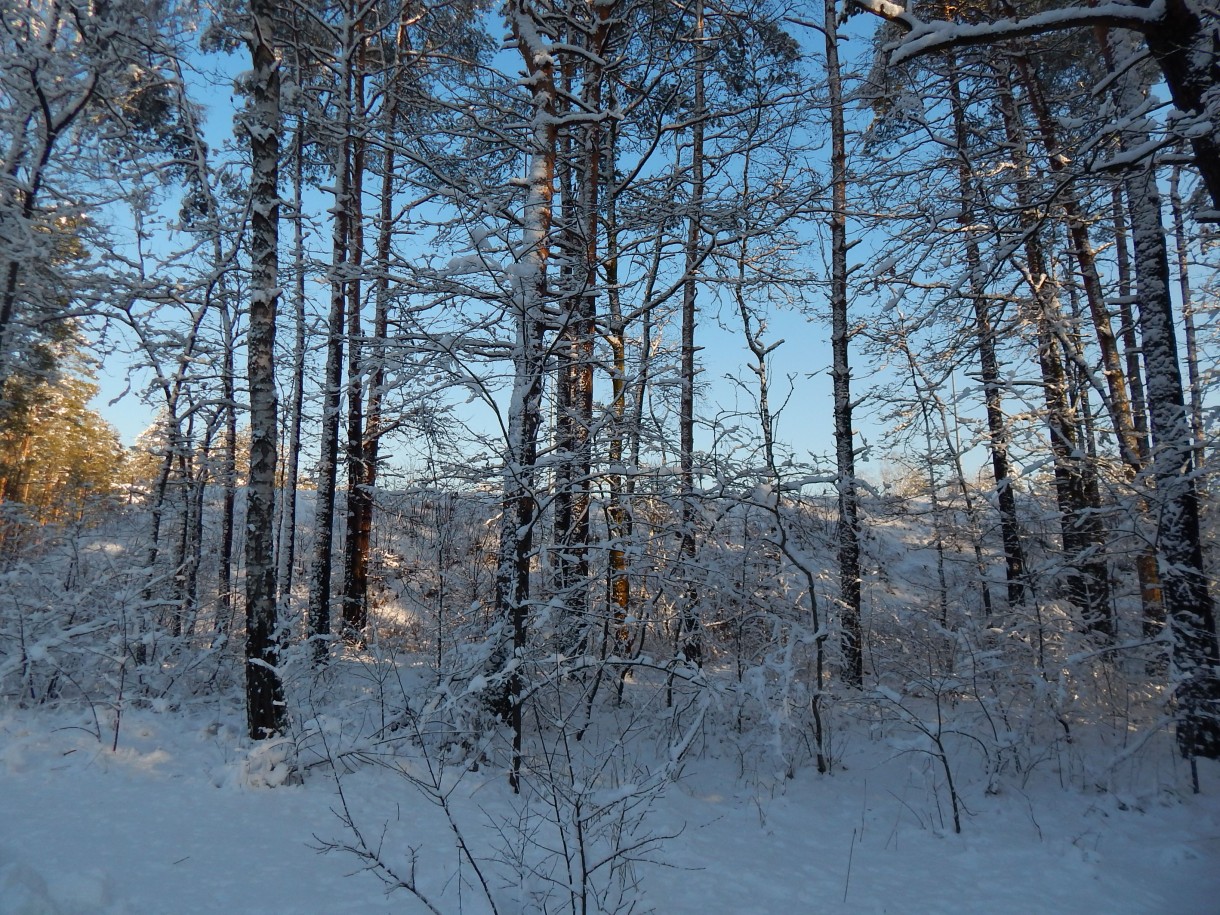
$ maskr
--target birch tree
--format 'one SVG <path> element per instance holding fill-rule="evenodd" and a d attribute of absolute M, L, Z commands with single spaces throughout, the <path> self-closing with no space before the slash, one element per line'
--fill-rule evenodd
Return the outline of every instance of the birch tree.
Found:
<path fill-rule="evenodd" d="M 250 404 L 250 467 L 247 487 L 246 586 L 246 688 L 248 727 L 252 739 L 263 739 L 283 732 L 287 721 L 279 666 L 276 572 L 274 560 L 277 423 L 274 346 L 279 288 L 278 261 L 279 197 L 280 74 L 274 39 L 275 3 L 270 0 L 250 0 L 251 27 L 248 40 L 253 65 L 252 94 L 245 128 L 250 138 L 252 154 L 250 253 L 252 267 L 247 363 Z"/>

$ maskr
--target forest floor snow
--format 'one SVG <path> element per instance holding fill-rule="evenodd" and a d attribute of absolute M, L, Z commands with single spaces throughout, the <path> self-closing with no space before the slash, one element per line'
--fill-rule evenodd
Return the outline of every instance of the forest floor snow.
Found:
<path fill-rule="evenodd" d="M 652 805 L 647 826 L 663 840 L 627 892 L 639 913 L 776 913 L 1160 913 L 1210 915 L 1220 914 L 1220 766 L 1201 764 L 1202 794 L 1163 789 L 1132 798 L 1062 786 L 1051 777 L 989 795 L 977 785 L 961 786 L 968 810 L 961 835 L 953 834 L 945 797 L 925 756 L 878 753 L 844 753 L 844 764 L 828 777 L 806 768 L 771 782 L 746 774 L 728 753 L 696 755 Z M 276 788 L 265 753 L 249 749 L 236 708 L 218 713 L 129 711 L 122 718 L 117 751 L 111 749 L 112 733 L 97 739 L 91 719 L 68 719 L 62 711 L 0 711 L 0 914 L 5 915 L 424 912 L 426 908 L 402 889 L 392 893 L 348 851 L 318 852 L 321 845 L 352 840 L 335 811 L 341 808 L 333 771 L 323 766 Z M 416 876 L 442 912 L 484 912 L 442 813 L 405 780 L 385 768 L 361 766 L 341 781 L 352 817 L 406 871 L 405 847 L 416 849 Z M 454 790 L 454 815 L 485 862 L 515 808 L 504 778 L 483 768 Z M 542 911 L 509 891 L 499 885 L 500 912 Z"/>

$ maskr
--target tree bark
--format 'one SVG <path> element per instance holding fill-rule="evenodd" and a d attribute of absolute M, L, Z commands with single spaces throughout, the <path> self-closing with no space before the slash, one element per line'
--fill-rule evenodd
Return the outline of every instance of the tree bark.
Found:
<path fill-rule="evenodd" d="M 223 289 L 221 302 L 222 344 L 224 351 L 222 356 L 223 424 L 222 453 L 222 512 L 220 542 L 220 557 L 217 586 L 218 598 L 218 620 L 224 621 L 222 630 L 228 635 L 228 623 L 232 614 L 233 585 L 232 574 L 234 539 L 234 522 L 237 486 L 236 470 L 237 429 L 236 379 L 233 353 L 235 346 L 234 322 L 227 291 Z"/>
<path fill-rule="evenodd" d="M 700 261 L 699 251 L 705 180 L 704 169 L 705 120 L 707 116 L 705 84 L 707 60 L 705 50 L 706 34 L 703 0 L 695 0 L 693 38 L 695 44 L 694 65 L 694 114 L 691 139 L 691 180 L 681 316 L 679 434 L 681 505 L 680 558 L 687 565 L 684 573 L 687 583 L 682 599 L 681 618 L 679 624 L 679 646 L 683 657 L 689 663 L 701 666 L 703 658 L 702 640 L 699 626 L 698 589 L 694 579 L 694 564 L 697 553 L 694 469 L 694 394 L 696 369 L 697 277 Z"/>
<path fill-rule="evenodd" d="M 531 81 L 534 107 L 523 219 L 522 250 L 511 307 L 515 323 L 514 380 L 507 424 L 504 490 L 496 587 L 497 614 L 502 627 L 501 645 L 492 660 L 498 674 L 508 668 L 497 709 L 513 730 L 513 759 L 509 783 L 519 792 L 523 725 L 522 696 L 525 682 L 521 668 L 527 643 L 528 610 L 530 597 L 530 562 L 537 509 L 536 492 L 537 439 L 545 365 L 543 309 L 548 295 L 547 272 L 550 250 L 557 141 L 553 45 L 528 0 L 513 0 L 505 12 Z"/>
<path fill-rule="evenodd" d="M 296 554 L 296 514 L 300 459 L 299 455 L 304 404 L 304 382 L 306 349 L 305 312 L 306 307 L 304 230 L 302 207 L 304 156 L 304 113 L 300 111 L 294 138 L 293 177 L 293 281 L 294 337 L 291 394 L 287 420 L 288 424 L 278 561 L 279 599 L 281 606 L 287 609 L 291 600 Z"/>
<path fill-rule="evenodd" d="M 609 500 L 607 511 L 609 533 L 608 588 L 614 627 L 614 653 L 623 657 L 629 651 L 631 632 L 627 625 L 632 591 L 626 548 L 632 529 L 628 490 L 624 476 L 635 469 L 624 467 L 628 393 L 626 323 L 623 315 L 619 282 L 618 255 L 617 184 L 616 171 L 618 136 L 616 125 L 612 122 L 606 131 L 605 168 L 604 180 L 606 187 L 606 249 L 607 325 L 606 338 L 611 350 L 611 424 L 608 451 L 608 478 Z M 611 108 L 617 107 L 611 99 Z"/>
<path fill-rule="evenodd" d="M 353 104 L 356 123 L 352 144 L 348 223 L 347 329 L 348 363 L 346 392 L 347 408 L 347 491 L 342 592 L 342 636 L 348 644 L 362 645 L 368 616 L 368 565 L 372 494 L 368 487 L 368 470 L 364 452 L 364 408 L 362 311 L 362 280 L 364 237 L 363 190 L 365 166 L 365 115 L 364 36 L 362 31 L 358 35 L 357 68 L 353 81 Z"/>
<path fill-rule="evenodd" d="M 1213 603 L 1203 562 L 1199 510 L 1193 463 L 1194 442 L 1186 411 L 1173 316 L 1167 246 L 1161 219 L 1160 193 L 1152 168 L 1129 177 L 1127 190 L 1134 247 L 1139 315 L 1153 444 L 1153 464 L 1158 512 L 1157 538 L 1166 611 L 1170 627 L 1178 712 L 1177 743 L 1183 756 L 1220 759 L 1220 656 Z"/>
<path fill-rule="evenodd" d="M 1189 271 L 1189 250 L 1181 197 L 1179 192 L 1181 167 L 1174 165 L 1170 183 L 1170 203 L 1173 222 L 1176 253 L 1176 264 L 1184 333 L 1185 351 L 1190 397 L 1190 412 L 1192 433 L 1195 441 L 1194 463 L 1197 470 L 1202 471 L 1205 465 L 1205 444 L 1203 400 L 1203 388 L 1199 365 L 1199 351 L 1195 321 L 1195 305 Z"/>
<path fill-rule="evenodd" d="M 353 87 L 351 46 L 344 50 L 344 112 L 341 141 L 335 150 L 335 203 L 333 211 L 332 259 L 329 279 L 330 293 L 327 348 L 324 376 L 323 406 L 315 517 L 315 545 L 309 596 L 310 633 L 314 643 L 314 657 L 317 662 L 323 662 L 328 654 L 331 635 L 331 594 L 334 522 L 342 384 L 344 338 L 350 241 L 352 108 L 350 103 Z"/>
<path fill-rule="evenodd" d="M 850 334 L 847 293 L 849 243 L 847 236 L 847 160 L 843 97 L 834 0 L 825 0 L 825 45 L 831 126 L 831 180 L 832 184 L 831 243 L 831 318 L 833 406 L 836 450 L 836 483 L 839 513 L 838 546 L 842 622 L 841 643 L 844 683 L 858 689 L 863 686 L 863 630 L 861 616 L 861 598 L 859 532 L 859 506 L 854 459 L 855 455 L 850 384 Z"/>
<path fill-rule="evenodd" d="M 251 292 L 248 337 L 248 380 L 250 400 L 250 464 L 247 492 L 246 581 L 247 629 L 246 656 L 248 725 L 252 740 L 283 733 L 286 721 L 283 688 L 278 668 L 276 588 L 274 557 L 277 421 L 274 351 L 278 279 L 280 76 L 273 40 L 273 18 L 277 5 L 271 0 L 251 0 L 252 19 L 249 40 L 254 72 L 249 130 L 252 149 L 251 202 Z"/>
<path fill-rule="evenodd" d="M 394 175 L 396 160 L 394 144 L 386 143 L 383 153 L 376 250 L 376 273 L 374 281 L 374 325 L 370 345 L 369 376 L 363 447 L 363 483 L 360 512 L 356 536 L 360 548 L 356 557 L 361 564 L 355 573 L 363 578 L 364 608 L 367 617 L 368 600 L 367 586 L 373 519 L 376 502 L 376 491 L 382 422 L 382 407 L 386 373 L 386 351 L 391 290 L 390 274 L 394 221 Z M 384 121 L 385 135 L 392 138 L 397 127 L 399 107 L 396 81 L 390 85 Z M 400 24 L 396 44 L 400 59 L 408 50 L 405 25 Z"/>

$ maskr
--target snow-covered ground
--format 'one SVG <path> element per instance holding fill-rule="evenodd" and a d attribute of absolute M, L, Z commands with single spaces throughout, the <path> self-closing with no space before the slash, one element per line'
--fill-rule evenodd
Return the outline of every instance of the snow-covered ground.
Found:
<path fill-rule="evenodd" d="M 804 912 L 903 913 L 1162 913 L 1204 915 L 1220 914 L 1220 766 L 1201 765 L 1202 795 L 1190 796 L 1168 746 L 1147 791 L 1101 793 L 1064 785 L 1048 770 L 989 795 L 965 773 L 961 793 L 968 811 L 961 836 L 953 834 L 943 788 L 926 754 L 896 754 L 858 735 L 849 741 L 834 774 L 821 777 L 810 767 L 772 781 L 750 772 L 723 745 L 692 755 L 680 775 L 656 798 L 645 822 L 650 835 L 664 837 L 627 891 L 638 912 L 763 914 Z M 265 747 L 251 753 L 237 709 L 126 712 L 116 750 L 90 732 L 94 720 L 61 712 L 10 710 L 0 713 L 0 913 L 7 915 L 110 913 L 366 913 L 427 911 L 402 889 L 392 893 L 349 852 L 316 850 L 325 843 L 352 841 L 335 812 L 340 807 L 333 770 L 320 765 L 283 785 Z M 385 857 L 407 874 L 405 848 L 415 848 L 418 883 L 443 913 L 487 911 L 441 811 L 406 780 L 383 767 L 353 764 L 341 782 L 349 810 L 371 844 L 384 841 Z M 451 795 L 453 814 L 488 873 L 501 912 L 538 911 L 507 878 L 505 824 L 521 816 L 502 774 L 485 767 L 466 774 Z M 1170 788 L 1163 772 L 1179 775 Z"/>

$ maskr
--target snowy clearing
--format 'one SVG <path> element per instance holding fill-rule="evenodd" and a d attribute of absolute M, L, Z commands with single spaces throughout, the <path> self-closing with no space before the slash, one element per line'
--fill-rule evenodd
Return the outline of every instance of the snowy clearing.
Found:
<path fill-rule="evenodd" d="M 867 756 L 889 760 L 875 765 L 849 748 L 845 765 L 826 777 L 808 768 L 772 783 L 711 752 L 693 760 L 659 798 L 647 820 L 653 835 L 669 834 L 652 857 L 668 866 L 640 866 L 637 911 L 755 913 L 794 911 L 933 913 L 1215 913 L 1220 895 L 1220 766 L 1202 763 L 1203 795 L 1168 789 L 1124 797 L 1059 787 L 1046 776 L 988 797 L 978 784 L 961 788 L 969 813 L 961 836 L 953 836 L 924 756 L 876 754 L 873 746 Z M 15 710 L 0 720 L 0 908 L 5 915 L 112 913 L 424 912 L 423 906 L 402 890 L 392 894 L 349 853 L 316 851 L 321 841 L 350 841 L 334 811 L 338 803 L 333 775 L 322 766 L 309 771 L 301 784 L 259 788 L 265 769 L 244 738 L 240 714 L 128 712 L 122 724 L 118 752 L 89 732 L 91 721 Z M 361 767 L 342 781 L 357 822 L 375 838 L 386 827 L 387 849 L 418 848 L 418 875 L 444 912 L 484 912 L 481 901 L 455 878 L 460 868 L 453 837 L 439 813 L 409 783 L 384 769 Z M 455 795 L 455 814 L 483 855 L 494 855 L 495 835 L 488 824 L 512 815 L 512 798 L 503 776 L 485 771 L 467 774 Z M 501 885 L 496 894 L 506 902 L 519 894 Z M 1166 745 L 1164 766 L 1176 766 Z"/>

